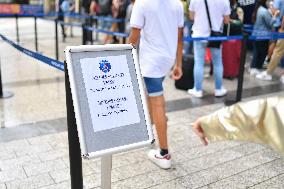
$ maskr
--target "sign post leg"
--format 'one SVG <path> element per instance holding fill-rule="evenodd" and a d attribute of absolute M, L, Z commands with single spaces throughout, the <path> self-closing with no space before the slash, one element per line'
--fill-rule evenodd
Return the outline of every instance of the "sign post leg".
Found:
<path fill-rule="evenodd" d="M 0 59 L 0 99 L 7 98 L 9 98 L 13 96 L 13 93 L 7 91 L 3 91 L 2 79 L 1 70 L 1 56 Z"/>
<path fill-rule="evenodd" d="M 37 24 L 37 18 L 38 17 L 34 16 L 34 25 L 35 39 L 35 49 L 37 53 L 38 51 L 38 39 Z"/>
<path fill-rule="evenodd" d="M 20 41 L 19 34 L 19 29 L 18 18 L 18 14 L 15 14 L 16 26 L 16 38 L 18 45 Z"/>
<path fill-rule="evenodd" d="M 82 163 L 80 145 L 78 136 L 77 127 L 75 116 L 71 90 L 70 85 L 68 72 L 66 62 L 64 63 L 65 73 L 65 82 L 66 98 L 67 118 L 68 137 L 69 149 L 70 169 L 71 185 L 71 189 L 83 189 Z"/>
<path fill-rule="evenodd" d="M 101 158 L 101 188 L 104 189 L 111 189 L 111 177 L 112 161 L 112 155 L 106 155 Z"/>
<path fill-rule="evenodd" d="M 55 19 L 55 52 L 56 60 L 60 59 L 59 58 L 59 54 L 58 39 L 58 19 Z"/>
<path fill-rule="evenodd" d="M 98 21 L 99 23 L 98 19 L 96 19 L 95 23 L 96 31 L 96 35 L 95 33 L 96 37 L 95 40 L 98 41 L 99 39 L 99 35 L 97 31 L 99 25 Z"/>

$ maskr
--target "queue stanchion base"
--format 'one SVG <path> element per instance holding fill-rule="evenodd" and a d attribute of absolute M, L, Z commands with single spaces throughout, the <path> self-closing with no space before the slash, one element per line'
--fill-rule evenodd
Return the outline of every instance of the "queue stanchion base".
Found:
<path fill-rule="evenodd" d="M 10 98 L 14 96 L 15 95 L 11 92 L 7 91 L 3 91 L 3 93 L 4 94 L 0 95 L 0 99 Z"/>

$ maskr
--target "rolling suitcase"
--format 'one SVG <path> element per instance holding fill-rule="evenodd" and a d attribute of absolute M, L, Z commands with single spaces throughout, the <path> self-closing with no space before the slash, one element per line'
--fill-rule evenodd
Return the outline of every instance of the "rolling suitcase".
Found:
<path fill-rule="evenodd" d="M 223 42 L 222 47 L 222 53 L 223 67 L 224 69 L 223 74 L 224 78 L 232 79 L 236 77 L 238 77 L 240 64 L 241 50 L 241 41 L 239 40 L 230 40 L 232 41 L 227 41 Z"/>
<path fill-rule="evenodd" d="M 193 55 L 185 55 L 183 56 L 182 65 L 182 69 L 183 73 L 182 77 L 178 80 L 175 81 L 175 87 L 178 89 L 185 90 L 192 89 L 194 85 L 193 69 L 194 67 L 194 59 Z"/>

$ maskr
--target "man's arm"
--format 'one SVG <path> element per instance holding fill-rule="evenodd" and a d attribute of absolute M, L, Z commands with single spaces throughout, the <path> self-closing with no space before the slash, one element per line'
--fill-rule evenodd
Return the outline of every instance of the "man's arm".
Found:
<path fill-rule="evenodd" d="M 226 16 L 224 16 L 224 24 L 229 24 L 230 22 L 230 16 L 228 15 Z"/>
<path fill-rule="evenodd" d="M 189 11 L 189 18 L 191 21 L 195 21 L 194 20 L 195 13 L 193 11 Z"/>
<path fill-rule="evenodd" d="M 55 9 L 57 13 L 59 10 L 59 5 L 60 7 L 59 3 L 59 0 L 56 0 L 55 3 Z"/>
<path fill-rule="evenodd" d="M 224 140 L 238 140 L 254 142 L 259 143 L 266 144 L 270 146 L 276 150 L 284 155 L 284 121 L 282 117 L 284 109 L 284 97 L 270 97 L 266 99 L 255 100 L 248 102 L 235 104 L 235 105 L 221 109 L 214 113 L 200 118 L 194 123 L 193 128 L 195 132 L 206 146 L 208 142 L 208 139 L 213 141 Z"/>
<path fill-rule="evenodd" d="M 129 43 L 135 46 L 138 45 L 138 41 L 139 43 L 141 29 L 137 28 L 133 28 L 132 26 L 128 42 Z"/>
<path fill-rule="evenodd" d="M 177 48 L 176 63 L 173 70 L 172 74 L 172 78 L 176 80 L 180 79 L 182 75 L 182 58 L 183 42 L 183 28 L 179 28 L 178 31 L 178 43 Z"/>

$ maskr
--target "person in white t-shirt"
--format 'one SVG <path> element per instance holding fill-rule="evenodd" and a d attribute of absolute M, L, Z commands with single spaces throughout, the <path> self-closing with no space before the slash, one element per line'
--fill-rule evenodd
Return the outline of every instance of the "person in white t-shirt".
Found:
<path fill-rule="evenodd" d="M 175 79 L 179 79 L 182 75 L 181 62 L 182 64 L 182 46 L 184 15 L 182 3 L 178 0 L 136 0 L 133 9 L 130 21 L 131 33 L 129 39 L 130 44 L 137 45 L 140 37 L 139 50 L 139 61 L 142 75 L 144 79 L 148 95 L 148 99 L 149 107 L 152 123 L 154 123 L 156 128 L 159 141 L 159 145 L 160 149 L 155 150 L 151 150 L 148 154 L 149 159 L 163 169 L 167 169 L 171 167 L 171 157 L 168 151 L 167 134 L 167 119 L 165 113 L 165 102 L 163 94 L 163 88 L 162 83 L 165 77 L 173 67 L 172 78 Z"/>
<path fill-rule="evenodd" d="M 194 21 L 192 29 L 192 37 L 209 37 L 211 32 L 206 10 L 205 0 L 191 0 L 189 7 L 190 15 L 190 19 Z M 203 80 L 204 62 L 205 64 L 204 58 L 207 45 L 209 41 L 194 41 L 193 45 L 194 47 L 194 62 L 195 60 L 194 69 L 194 88 L 189 90 L 188 89 L 188 93 L 194 96 L 199 98 L 203 97 L 202 84 Z M 228 0 L 207 0 L 208 7 L 211 21 L 212 25 L 212 30 L 216 32 L 222 32 L 223 27 L 223 23 L 229 23 L 230 19 L 230 5 Z M 223 73 L 223 68 L 221 52 L 221 48 L 210 48 L 212 59 L 214 71 L 215 87 L 215 97 L 221 97 L 227 94 L 226 88 L 225 90 L 222 85 Z"/>

